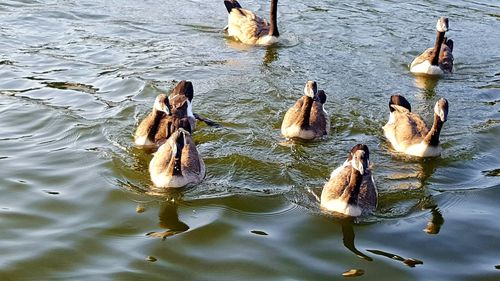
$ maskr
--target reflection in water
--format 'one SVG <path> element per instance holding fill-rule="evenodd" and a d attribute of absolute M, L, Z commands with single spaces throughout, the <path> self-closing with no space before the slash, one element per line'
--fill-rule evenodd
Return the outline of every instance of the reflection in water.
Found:
<path fill-rule="evenodd" d="M 355 235 L 353 225 L 354 218 L 352 217 L 347 217 L 340 220 L 343 236 L 343 242 L 344 246 L 359 257 L 366 260 L 370 261 L 374 260 L 372 258 L 368 256 L 356 249 L 354 241 L 355 239 Z"/>
<path fill-rule="evenodd" d="M 423 94 L 424 98 L 431 98 L 435 96 L 435 88 L 437 85 L 439 81 L 439 77 L 432 76 L 426 75 L 416 75 L 415 78 L 415 84 L 419 89 L 423 90 Z"/>
<path fill-rule="evenodd" d="M 431 234 L 438 234 L 442 225 L 443 225 L 444 221 L 444 219 L 439 209 L 435 205 L 431 210 L 431 214 L 432 214 L 431 218 L 427 224 L 426 228 L 424 230 L 426 233 Z"/>
<path fill-rule="evenodd" d="M 438 161 L 435 160 L 437 159 L 431 158 L 427 159 L 425 158 L 421 160 L 420 165 L 421 170 L 417 172 L 417 176 L 420 182 L 421 186 L 422 187 L 423 187 L 427 184 L 427 180 L 433 175 L 438 165 Z"/>
<path fill-rule="evenodd" d="M 146 234 L 148 236 L 156 237 L 165 240 L 167 237 L 175 235 L 189 230 L 189 226 L 183 222 L 179 220 L 178 207 L 176 203 L 170 202 L 166 202 L 168 203 L 163 203 L 160 209 L 159 216 L 159 226 L 164 229 L 167 229 L 164 231 L 153 231 Z"/>
<path fill-rule="evenodd" d="M 276 61 L 279 57 L 278 51 L 278 47 L 276 45 L 266 46 L 266 51 L 263 60 L 263 65 L 265 66 L 269 66 L 272 62 Z"/>
<path fill-rule="evenodd" d="M 423 261 L 416 259 L 410 258 L 406 259 L 398 255 L 383 251 L 379 250 L 366 250 L 377 255 L 385 256 L 385 257 L 398 261 L 400 261 L 406 265 L 410 267 L 415 267 L 416 265 L 423 264 Z"/>

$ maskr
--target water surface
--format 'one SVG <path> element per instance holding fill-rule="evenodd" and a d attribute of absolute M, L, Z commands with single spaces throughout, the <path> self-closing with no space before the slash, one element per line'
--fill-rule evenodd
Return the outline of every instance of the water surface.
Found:
<path fill-rule="evenodd" d="M 280 1 L 278 14 L 283 43 L 269 48 L 243 46 L 224 37 L 222 31 L 228 16 L 222 1 L 21 1 L 0 2 L 0 115 L 2 127 L 0 134 L 0 280 L 339 280 L 350 270 L 365 280 L 499 280 L 500 224 L 497 218 L 500 195 L 500 125 L 500 33 L 500 5 L 493 1 L 428 1 L 406 4 L 390 1 Z M 194 138 L 207 166 L 207 177 L 201 185 L 164 195 L 152 193 L 147 167 L 152 155 L 132 146 L 132 132 L 151 107 L 156 95 L 170 90 L 182 78 L 193 82 L 195 91 L 194 112 L 221 123 L 222 129 L 199 124 Z M 374 177 L 379 189 L 379 205 L 375 215 L 350 221 L 322 213 L 310 192 L 320 190 L 332 170 L 344 161 L 347 151 L 358 142 L 370 146 Z M 381 128 L 388 119 L 388 98 L 396 92 L 405 95 L 426 121 L 431 121 L 434 102 L 443 95 L 450 103 L 449 118 L 442 132 L 443 155 L 435 159 L 420 160 L 395 154 L 384 138 Z M 326 106 L 332 121 L 331 136 L 316 142 L 290 143 L 281 138 L 279 130 L 283 114 L 301 94 L 305 81 L 313 78 L 328 95 Z M 408 64 L 416 55 L 433 44 L 436 18 L 442 15 L 450 17 L 450 36 L 455 42 L 455 73 L 441 79 L 422 79 L 409 74 Z M 241 2 L 245 6 L 267 17 L 268 1 Z"/>

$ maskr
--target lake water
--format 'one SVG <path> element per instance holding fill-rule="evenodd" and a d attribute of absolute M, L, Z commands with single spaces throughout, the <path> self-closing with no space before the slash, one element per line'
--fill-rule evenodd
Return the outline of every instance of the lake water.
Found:
<path fill-rule="evenodd" d="M 500 3 L 496 1 L 416 1 L 406 4 L 395 1 L 279 1 L 278 22 L 283 41 L 275 47 L 246 47 L 225 38 L 221 31 L 228 21 L 223 1 L 22 1 L 0 2 L 0 194 L 0 280 L 340 280 L 350 270 L 360 280 L 500 280 L 500 144 Z M 132 145 L 134 128 L 151 108 L 156 94 L 169 91 L 182 78 L 194 82 L 194 112 L 221 123 L 222 129 L 199 124 L 194 138 L 208 169 L 203 184 L 176 192 L 160 194 L 152 192 L 147 166 L 152 155 Z M 321 212 L 310 191 L 320 191 L 332 170 L 344 161 L 348 151 L 356 143 L 365 143 L 370 147 L 373 172 L 379 191 L 379 205 L 374 215 L 347 221 Z M 449 115 L 441 136 L 444 152 L 440 158 L 421 160 L 394 154 L 380 129 L 388 119 L 388 98 L 395 93 L 404 94 L 426 121 L 431 122 L 433 105 L 440 96 L 449 99 Z M 285 112 L 302 93 L 303 86 L 310 78 L 329 94 L 326 106 L 332 121 L 331 136 L 315 142 L 293 143 L 283 140 L 279 128 Z M 436 19 L 443 14 L 450 18 L 449 37 L 455 41 L 455 73 L 438 80 L 417 78 L 409 73 L 408 65 L 415 56 L 434 43 Z M 242 5 L 268 18 L 269 1 L 241 1 Z"/>

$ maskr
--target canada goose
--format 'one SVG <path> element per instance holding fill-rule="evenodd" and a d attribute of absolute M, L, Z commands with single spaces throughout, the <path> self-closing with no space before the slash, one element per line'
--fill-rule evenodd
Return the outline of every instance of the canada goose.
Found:
<path fill-rule="evenodd" d="M 287 138 L 299 138 L 308 140 L 321 137 L 328 134 L 330 129 L 330 120 L 327 113 L 324 109 L 324 104 L 326 101 L 326 94 L 323 90 L 317 91 L 317 83 L 313 81 L 308 81 L 305 86 L 304 90 L 304 94 L 286 113 L 283 120 L 281 128 L 282 135 Z"/>
<path fill-rule="evenodd" d="M 181 80 L 174 88 L 171 93 L 169 97 L 169 99 L 173 99 L 175 97 L 179 95 L 185 96 L 187 99 L 187 117 L 188 117 L 191 128 L 190 132 L 194 131 L 196 126 L 196 118 L 192 110 L 192 102 L 194 94 L 193 86 L 192 82 L 184 80 Z"/>
<path fill-rule="evenodd" d="M 200 116 L 192 111 L 192 102 L 194 95 L 193 85 L 191 81 L 181 80 L 172 91 L 169 97 L 171 99 L 178 95 L 182 95 L 188 98 L 188 103 L 187 113 L 189 122 L 191 126 L 191 132 L 195 131 L 196 125 L 196 120 L 200 120 L 210 126 L 215 127 L 220 127 L 219 124 L 209 119 Z"/>
<path fill-rule="evenodd" d="M 143 146 L 148 147 L 155 146 L 159 145 L 161 141 L 165 140 L 165 131 L 162 127 L 162 121 L 169 112 L 169 99 L 163 94 L 161 94 L 156 97 L 152 111 L 148 115 L 148 116 L 141 121 L 135 132 L 134 137 L 134 143 L 139 146 Z"/>
<path fill-rule="evenodd" d="M 332 172 L 329 180 L 324 186 L 321 195 L 320 203 L 321 207 L 327 210 L 336 212 L 351 216 L 359 216 L 363 213 L 368 213 L 373 211 L 377 205 L 377 198 L 378 194 L 371 172 L 369 158 L 369 150 L 367 146 L 363 144 L 357 144 L 351 150 L 346 161 Z"/>
<path fill-rule="evenodd" d="M 397 95 L 392 95 L 389 103 L 390 115 L 389 120 L 383 128 L 385 136 L 390 142 L 395 150 L 409 155 L 421 157 L 433 157 L 441 155 L 441 147 L 439 143 L 439 138 L 440 132 L 444 123 L 447 119 L 448 111 L 448 101 L 441 97 L 436 103 L 434 107 L 434 121 L 430 131 L 427 127 L 422 118 L 418 115 L 411 112 L 411 108 L 409 103 L 403 96 Z"/>
<path fill-rule="evenodd" d="M 410 71 L 417 74 L 440 75 L 446 72 L 452 72 L 453 66 L 453 57 L 452 53 L 453 49 L 453 40 L 445 38 L 445 34 L 448 30 L 448 18 L 440 17 L 437 22 L 436 26 L 437 32 L 437 37 L 435 45 L 433 48 L 429 48 L 413 60 L 410 66 Z"/>
<path fill-rule="evenodd" d="M 190 119 L 188 115 L 189 101 L 187 97 L 183 95 L 176 95 L 169 99 L 170 109 L 170 114 L 167 115 L 162 119 L 160 129 L 165 131 L 165 140 L 169 138 L 172 134 L 180 128 L 182 128 L 191 134 L 192 130 L 192 124 Z"/>
<path fill-rule="evenodd" d="M 196 146 L 192 139 L 191 134 L 183 128 L 178 128 L 170 137 L 158 150 L 154 155 L 149 165 L 150 176 L 153 183 L 156 187 L 163 188 L 176 188 L 185 186 L 189 184 L 196 184 L 202 181 L 205 175 L 205 165 L 197 150 Z"/>
<path fill-rule="evenodd" d="M 245 44 L 256 45 L 270 45 L 276 43 L 278 40 L 279 34 L 277 24 L 277 6 L 278 0 L 271 0 L 270 13 L 270 23 L 263 19 L 257 16 L 252 12 L 242 8 L 240 4 L 235 0 L 225 0 L 224 3 L 229 14 L 228 17 L 228 25 L 225 29 L 230 37 L 231 36 Z"/>

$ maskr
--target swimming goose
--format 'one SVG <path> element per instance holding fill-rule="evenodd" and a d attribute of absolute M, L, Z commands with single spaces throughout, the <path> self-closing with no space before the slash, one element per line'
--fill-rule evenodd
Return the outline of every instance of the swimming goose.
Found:
<path fill-rule="evenodd" d="M 410 71 L 417 74 L 440 75 L 446 72 L 452 72 L 453 64 L 453 57 L 452 53 L 453 47 L 453 40 L 445 38 L 445 34 L 448 30 L 448 18 L 440 17 L 437 22 L 436 26 L 437 32 L 437 39 L 433 48 L 429 48 L 413 60 L 410 66 Z"/>
<path fill-rule="evenodd" d="M 182 95 L 188 98 L 188 106 L 187 111 L 189 122 L 191 126 L 191 132 L 195 131 L 196 125 L 196 120 L 200 120 L 210 126 L 215 127 L 221 127 L 219 124 L 207 118 L 201 116 L 197 114 L 192 111 L 192 102 L 194 95 L 193 85 L 191 81 L 181 80 L 172 91 L 169 97 L 171 99 L 178 95 Z"/>
<path fill-rule="evenodd" d="M 166 116 L 162 119 L 160 129 L 165 131 L 165 140 L 169 138 L 172 134 L 180 128 L 182 128 L 191 134 L 192 130 L 192 126 L 191 121 L 188 115 L 189 101 L 187 97 L 183 95 L 177 95 L 169 99 L 170 109 L 170 114 Z"/>
<path fill-rule="evenodd" d="M 152 111 L 148 115 L 148 116 L 141 121 L 135 132 L 134 137 L 134 143 L 139 146 L 143 146 L 148 147 L 155 146 L 159 145 L 161 141 L 166 140 L 165 131 L 162 126 L 162 121 L 169 112 L 169 99 L 163 94 L 161 94 L 156 97 Z"/>
<path fill-rule="evenodd" d="M 434 121 L 430 131 L 427 127 L 422 118 L 418 115 L 411 112 L 411 108 L 409 102 L 402 96 L 396 95 L 391 97 L 389 104 L 390 114 L 389 120 L 383 128 L 385 136 L 390 142 L 395 150 L 409 155 L 421 157 L 432 157 L 439 156 L 442 150 L 439 141 L 439 136 L 444 122 L 446 122 L 448 113 L 448 101 L 441 97 L 436 103 L 434 107 Z"/>
<path fill-rule="evenodd" d="M 377 199 L 378 193 L 371 172 L 369 158 L 369 150 L 367 146 L 363 144 L 357 144 L 351 150 L 346 161 L 332 172 L 329 180 L 324 186 L 321 194 L 320 203 L 321 208 L 351 216 L 359 216 L 363 213 L 368 213 L 373 211 L 377 205 Z"/>
<path fill-rule="evenodd" d="M 175 87 L 172 91 L 168 99 L 172 99 L 177 96 L 182 95 L 180 96 L 185 96 L 187 99 L 187 117 L 188 117 L 191 128 L 190 132 L 194 131 L 196 126 L 196 118 L 192 110 L 192 102 L 194 94 L 193 86 L 192 82 L 184 80 L 181 80 Z"/>
<path fill-rule="evenodd" d="M 235 0 L 225 0 L 224 3 L 229 14 L 228 17 L 228 25 L 225 29 L 230 37 L 231 36 L 245 44 L 254 45 L 270 45 L 276 43 L 278 40 L 279 34 L 277 24 L 277 6 L 278 0 L 271 0 L 270 13 L 270 23 L 263 19 L 257 16 L 252 12 L 242 8 L 240 4 Z"/>
<path fill-rule="evenodd" d="M 308 140 L 321 137 L 328 134 L 330 129 L 330 120 L 327 113 L 324 109 L 324 104 L 326 101 L 326 94 L 323 90 L 317 91 L 317 84 L 313 81 L 308 81 L 305 86 L 304 90 L 304 94 L 286 113 L 283 120 L 281 128 L 282 135 L 287 138 L 299 138 Z"/>
<path fill-rule="evenodd" d="M 149 165 L 150 176 L 153 183 L 156 187 L 165 188 L 177 188 L 185 186 L 189 184 L 196 184 L 201 182 L 205 175 L 205 165 L 189 132 L 182 128 L 178 128 L 170 137 L 158 150 L 154 155 Z"/>

